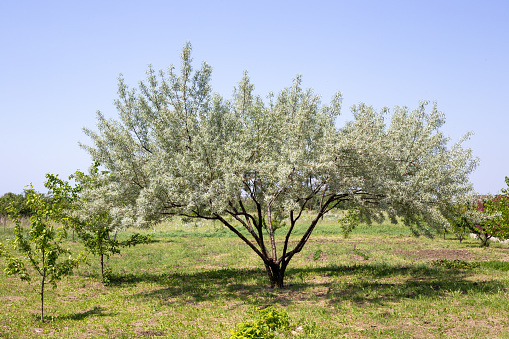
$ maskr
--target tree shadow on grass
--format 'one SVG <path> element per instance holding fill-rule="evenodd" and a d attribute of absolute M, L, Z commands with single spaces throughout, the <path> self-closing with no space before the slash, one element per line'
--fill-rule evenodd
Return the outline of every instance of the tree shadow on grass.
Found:
<path fill-rule="evenodd" d="M 85 311 L 69 315 L 55 317 L 58 319 L 63 320 L 78 320 L 76 321 L 82 320 L 88 317 L 95 316 L 100 317 L 109 316 L 113 316 L 116 314 L 112 313 L 104 313 L 102 307 L 100 307 L 96 306 L 92 308 Z"/>
<path fill-rule="evenodd" d="M 447 269 L 439 267 L 430 267 L 423 264 L 407 266 L 371 263 L 367 264 L 344 265 L 313 268 L 291 268 L 287 270 L 286 280 L 287 286 L 281 290 L 268 287 L 266 273 L 261 269 L 228 269 L 208 270 L 200 272 L 153 275 L 145 274 L 118 277 L 117 284 L 131 284 L 147 280 L 158 283 L 162 287 L 130 296 L 139 299 L 158 299 L 163 304 L 192 303 L 220 300 L 231 302 L 241 302 L 257 305 L 277 303 L 286 305 L 305 300 L 321 301 L 330 304 L 337 304 L 346 301 L 352 301 L 358 304 L 380 304 L 408 299 L 418 299 L 424 297 L 443 297 L 451 293 L 462 294 L 490 293 L 494 294 L 507 289 L 507 285 L 495 280 L 476 282 L 466 279 L 473 275 L 473 270 Z"/>
<path fill-rule="evenodd" d="M 65 320 L 74 320 L 79 321 L 92 316 L 101 317 L 110 316 L 114 316 L 117 314 L 112 312 L 107 313 L 103 312 L 103 308 L 96 306 L 86 310 L 82 312 L 74 313 L 75 314 L 60 315 L 56 316 L 50 313 L 46 312 L 44 323 L 48 323 L 52 322 L 56 320 L 58 321 Z M 40 322 L 40 313 L 36 312 L 31 315 L 35 323 L 36 322 Z"/>
<path fill-rule="evenodd" d="M 273 293 L 277 291 L 268 287 L 268 281 L 265 272 L 260 269 L 230 269 L 205 270 L 200 272 L 186 273 L 158 274 L 156 275 L 148 273 L 121 275 L 115 275 L 111 281 L 111 285 L 116 286 L 137 284 L 143 282 L 150 282 L 158 284 L 162 287 L 148 292 L 144 292 L 131 296 L 134 298 L 155 298 L 167 303 L 184 302 L 194 303 L 203 301 L 219 299 L 234 300 L 245 300 L 249 299 L 251 295 L 258 295 L 262 292 L 267 293 Z"/>
<path fill-rule="evenodd" d="M 445 297 L 452 294 L 477 294 L 481 293 L 494 294 L 502 290 L 507 291 L 507 284 L 494 280 L 476 282 L 467 279 L 473 275 L 473 271 L 461 269 L 449 269 L 438 267 L 430 267 L 424 264 L 409 266 L 401 265 L 369 264 L 365 265 L 337 266 L 320 269 L 315 273 L 331 277 L 332 282 L 326 284 L 329 289 L 325 297 L 329 303 L 335 304 L 347 301 L 352 301 L 358 304 L 383 304 L 387 302 L 396 302 L 406 299 L 413 299 Z M 353 277 L 353 282 L 347 281 Z"/>

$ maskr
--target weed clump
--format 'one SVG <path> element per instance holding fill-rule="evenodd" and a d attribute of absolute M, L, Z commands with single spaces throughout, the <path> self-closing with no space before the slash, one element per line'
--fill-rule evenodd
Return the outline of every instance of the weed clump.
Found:
<path fill-rule="evenodd" d="M 275 332 L 279 330 L 286 330 L 290 324 L 290 320 L 288 314 L 284 311 L 278 311 L 272 306 L 267 308 L 259 310 L 258 318 L 253 321 L 241 323 L 237 324 L 236 329 L 231 331 L 231 335 L 228 339 L 271 339 L 275 337 Z"/>

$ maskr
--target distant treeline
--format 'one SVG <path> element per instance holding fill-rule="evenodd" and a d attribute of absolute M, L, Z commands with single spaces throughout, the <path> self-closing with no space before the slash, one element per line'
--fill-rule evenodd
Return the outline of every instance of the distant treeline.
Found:
<path fill-rule="evenodd" d="M 26 217 L 30 216 L 31 212 L 30 208 L 26 200 L 26 191 L 21 194 L 17 194 L 9 192 L 0 197 L 0 216 L 4 216 L 4 217 L 8 215 L 9 207 L 10 205 L 15 210 L 22 216 Z M 51 200 L 51 197 L 47 195 L 43 195 L 45 199 Z"/>

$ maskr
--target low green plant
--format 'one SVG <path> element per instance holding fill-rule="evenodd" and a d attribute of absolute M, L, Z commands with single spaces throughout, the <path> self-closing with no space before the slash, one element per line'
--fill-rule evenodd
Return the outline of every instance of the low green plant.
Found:
<path fill-rule="evenodd" d="M 288 329 L 290 322 L 288 314 L 284 311 L 278 311 L 272 306 L 267 308 L 259 310 L 258 318 L 253 321 L 237 324 L 236 329 L 231 331 L 231 335 L 228 339 L 270 339 L 275 337 L 275 331 Z"/>
<path fill-rule="evenodd" d="M 355 254 L 360 256 L 364 258 L 364 260 L 369 260 L 369 255 L 366 253 L 354 247 L 353 252 Z"/>
<path fill-rule="evenodd" d="M 431 262 L 431 266 L 448 268 L 449 269 L 471 269 L 476 268 L 480 266 L 480 262 L 471 262 L 463 260 L 453 259 L 455 260 L 445 259 L 441 259 L 439 260 L 434 260 Z"/>
<path fill-rule="evenodd" d="M 322 249 L 321 251 L 320 249 L 316 251 L 313 256 L 313 260 L 316 261 L 320 259 L 322 254 Z"/>

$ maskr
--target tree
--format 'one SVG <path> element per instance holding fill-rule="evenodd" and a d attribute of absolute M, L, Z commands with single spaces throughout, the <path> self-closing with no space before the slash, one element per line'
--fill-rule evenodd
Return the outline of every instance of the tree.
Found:
<path fill-rule="evenodd" d="M 505 182 L 508 187 L 500 190 L 503 194 L 497 195 L 485 205 L 488 212 L 495 213 L 499 214 L 498 218 L 493 219 L 488 221 L 487 223 L 491 228 L 493 230 L 492 233 L 501 239 L 509 239 L 509 177 L 505 176 Z"/>
<path fill-rule="evenodd" d="M 127 239 L 122 241 L 115 239 L 119 227 L 110 216 L 110 205 L 101 192 L 101 187 L 108 176 L 108 171 L 99 171 L 99 163 L 95 162 L 90 168 L 88 174 L 78 171 L 69 176 L 69 180 L 75 180 L 75 186 L 71 185 L 68 181 L 60 179 L 57 175 L 47 174 L 45 185 L 53 194 L 65 203 L 63 208 L 59 210 L 58 220 L 69 228 L 74 229 L 88 251 L 99 257 L 101 277 L 104 282 L 108 282 L 110 278 L 105 272 L 105 258 L 109 258 L 113 254 L 119 254 L 121 248 L 149 242 L 151 237 L 135 233 Z"/>
<path fill-rule="evenodd" d="M 474 208 L 485 215 L 484 219 L 475 223 L 472 229 L 481 241 L 483 247 L 489 246 L 488 240 L 494 237 L 501 239 L 509 239 L 509 188 L 501 190 L 503 194 L 483 197 L 474 202 Z M 509 179 L 507 176 L 505 179 L 507 185 L 509 186 Z"/>
<path fill-rule="evenodd" d="M 445 231 L 450 230 L 461 243 L 464 239 L 468 237 L 470 233 L 475 233 L 483 242 L 487 242 L 488 238 L 483 235 L 480 228 L 477 225 L 483 224 L 495 216 L 489 215 L 479 208 L 482 204 L 478 197 L 476 197 L 474 203 L 470 201 L 457 202 L 450 205 L 449 210 L 447 214 L 450 225 L 450 228 L 445 228 Z"/>
<path fill-rule="evenodd" d="M 62 201 L 57 198 L 50 202 L 41 194 L 29 189 L 26 195 L 26 202 L 31 211 L 29 232 L 27 235 L 21 226 L 21 215 L 14 209 L 10 208 L 10 216 L 15 224 L 15 238 L 8 244 L 0 244 L 0 256 L 6 257 L 7 265 L 5 271 L 7 275 L 19 275 L 21 280 L 31 283 L 33 277 L 38 275 L 41 280 L 38 288 L 41 304 L 40 317 L 42 323 L 44 320 L 44 296 L 45 286 L 50 283 L 56 289 L 57 282 L 63 276 L 70 274 L 82 258 L 81 254 L 75 259 L 71 258 L 69 250 L 64 248 L 60 245 L 66 238 L 66 232 L 64 227 L 55 228 L 52 222 L 61 213 Z M 66 259 L 61 259 L 61 255 L 67 255 Z"/>
<path fill-rule="evenodd" d="M 107 119 L 98 111 L 98 131 L 83 129 L 93 142 L 92 146 L 82 146 L 98 161 L 110 171 L 109 183 L 103 187 L 110 200 L 117 202 L 111 212 L 112 217 L 128 225 L 148 226 L 166 216 L 180 216 L 220 221 L 258 255 L 264 264 L 272 286 L 283 287 L 285 270 L 293 257 L 302 250 L 321 218 L 334 208 L 347 201 L 358 207 L 366 218 L 381 222 L 385 211 L 394 223 L 397 216 L 404 217 L 407 224 L 430 234 L 428 228 L 448 224 L 444 216 L 447 203 L 472 191 L 468 176 L 478 162 L 461 144 L 469 135 L 448 149 L 449 140 L 440 130 L 446 119 L 434 103 L 428 113 L 429 102 L 422 102 L 411 112 L 405 107 L 396 107 L 389 122 L 389 109 L 378 111 L 362 103 L 352 108 L 354 119 L 341 128 L 334 127 L 341 107 L 341 94 L 336 94 L 329 105 L 321 105 L 319 96 L 301 87 L 301 77 L 297 76 L 292 85 L 276 95 L 270 93 L 265 101 L 253 94 L 254 88 L 246 73 L 229 101 L 212 92 L 210 84 L 211 67 L 205 63 L 194 73 L 189 42 L 183 47 L 180 74 L 176 74 L 174 65 L 158 74 L 150 67 L 147 73 L 147 80 L 139 83 L 139 91 L 129 88 L 120 75 L 116 105 L 120 119 Z M 311 202 L 316 203 L 315 213 L 304 234 L 291 242 L 295 228 L 305 209 Z M 276 215 L 287 216 L 286 234 L 278 251 L 274 232 Z"/>
<path fill-rule="evenodd" d="M 348 209 L 343 216 L 338 219 L 338 223 L 340 227 L 345 238 L 347 238 L 349 235 L 359 223 L 361 219 L 360 211 L 357 207 L 352 209 Z"/>

